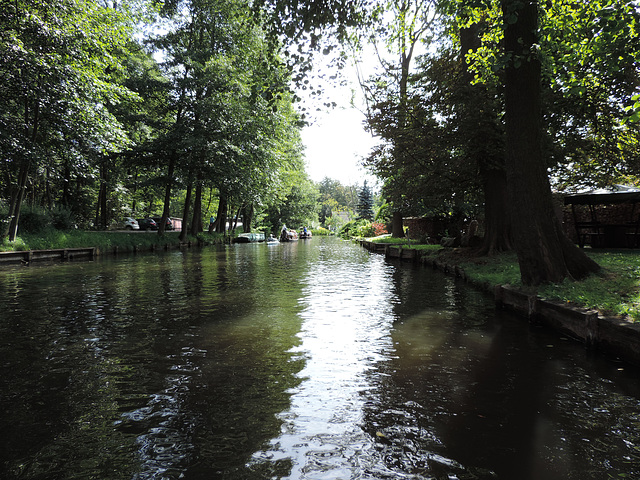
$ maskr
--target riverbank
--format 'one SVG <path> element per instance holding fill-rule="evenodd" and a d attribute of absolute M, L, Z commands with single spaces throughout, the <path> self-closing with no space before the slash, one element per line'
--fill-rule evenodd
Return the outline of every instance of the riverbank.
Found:
<path fill-rule="evenodd" d="M 149 231 L 84 231 L 80 230 L 66 231 L 52 230 L 37 234 L 23 234 L 14 242 L 4 242 L 0 244 L 0 252 L 81 248 L 97 248 L 103 255 L 113 251 L 130 252 L 175 247 L 187 244 L 220 244 L 229 241 L 229 237 L 221 234 L 213 234 L 203 233 L 196 236 L 188 235 L 184 241 L 180 239 L 180 232 L 168 231 L 159 236 L 157 232 Z"/>
<path fill-rule="evenodd" d="M 212 234 L 204 233 L 197 236 L 188 235 L 184 240 L 180 240 L 180 232 L 166 232 L 162 235 L 152 232 L 135 231 L 131 232 L 113 231 L 106 232 L 80 231 L 65 232 L 59 231 L 50 231 L 45 234 L 21 236 L 16 242 L 0 244 L 0 264 L 26 264 L 43 260 L 51 261 L 93 258 L 98 256 L 128 253 L 148 252 L 200 245 L 209 245 L 229 243 L 231 237 L 220 234 Z"/>
<path fill-rule="evenodd" d="M 438 246 L 381 243 L 368 240 L 358 240 L 363 247 L 391 258 L 397 258 L 422 264 L 459 277 L 493 295 L 498 306 L 511 310 L 535 323 L 549 326 L 582 342 L 590 348 L 598 350 L 640 366 L 640 322 L 634 322 L 639 315 L 640 255 L 632 251 L 588 252 L 603 268 L 603 273 L 581 282 L 567 282 L 537 288 L 523 287 L 520 282 L 517 261 L 513 254 L 480 258 L 471 256 L 468 249 L 445 249 Z"/>

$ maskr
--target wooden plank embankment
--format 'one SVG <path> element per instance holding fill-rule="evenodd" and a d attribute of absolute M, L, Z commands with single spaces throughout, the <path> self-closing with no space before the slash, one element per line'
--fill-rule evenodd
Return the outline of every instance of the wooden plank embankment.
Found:
<path fill-rule="evenodd" d="M 93 259 L 97 254 L 97 249 L 94 247 L 86 248 L 68 248 L 62 249 L 40 250 L 13 251 L 9 252 L 0 252 L 0 265 L 5 264 L 28 264 L 35 261 L 63 261 L 77 259 Z"/>

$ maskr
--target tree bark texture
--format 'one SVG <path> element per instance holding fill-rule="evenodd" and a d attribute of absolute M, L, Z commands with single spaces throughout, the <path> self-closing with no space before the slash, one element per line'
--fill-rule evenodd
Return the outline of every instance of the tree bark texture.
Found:
<path fill-rule="evenodd" d="M 519 262 L 522 280 L 525 285 L 536 285 L 548 282 L 559 282 L 568 277 L 579 279 L 599 270 L 599 266 L 588 257 L 566 238 L 554 208 L 548 176 L 543 160 L 541 145 L 541 69 L 539 60 L 533 48 L 537 41 L 537 4 L 527 0 L 523 3 L 519 0 L 500 0 L 505 24 L 505 51 L 510 60 L 505 73 L 506 149 L 506 170 L 513 231 L 514 245 Z"/>
<path fill-rule="evenodd" d="M 245 205 L 243 211 L 244 209 L 243 218 L 243 231 L 246 233 L 250 233 L 252 230 L 252 224 L 255 211 L 254 204 L 250 203 L 249 205 Z"/>
<path fill-rule="evenodd" d="M 508 211 L 507 186 L 504 157 L 501 155 L 504 149 L 502 132 L 497 131 L 498 114 L 495 110 L 493 97 L 482 84 L 474 85 L 472 73 L 468 69 L 466 58 L 467 52 L 477 50 L 481 45 L 479 26 L 477 23 L 460 31 L 461 59 L 463 63 L 463 83 L 462 89 L 466 94 L 461 114 L 460 123 L 465 126 L 469 146 L 468 151 L 473 153 L 469 160 L 476 163 L 481 178 L 484 198 L 484 234 L 483 243 L 478 253 L 482 255 L 491 255 L 499 252 L 512 250 L 511 225 Z"/>
<path fill-rule="evenodd" d="M 403 226 L 403 217 L 402 213 L 398 211 L 394 211 L 392 217 L 392 237 L 397 238 L 401 238 L 405 237 Z"/>
<path fill-rule="evenodd" d="M 226 194 L 221 191 L 219 196 L 219 200 L 218 213 L 216 220 L 216 233 L 225 233 L 226 229 L 227 219 L 227 211 L 228 207 Z"/>

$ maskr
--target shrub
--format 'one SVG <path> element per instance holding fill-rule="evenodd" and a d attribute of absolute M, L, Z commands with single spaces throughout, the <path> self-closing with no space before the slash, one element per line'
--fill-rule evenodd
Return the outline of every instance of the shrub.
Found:
<path fill-rule="evenodd" d="M 51 219 L 51 223 L 54 228 L 58 230 L 62 230 L 66 231 L 75 229 L 77 227 L 74 216 L 70 210 L 60 207 L 58 207 L 50 211 Z"/>
<path fill-rule="evenodd" d="M 345 224 L 340 230 L 338 234 L 344 238 L 373 236 L 373 230 L 369 221 L 362 219 L 358 220 L 353 220 Z"/>
<path fill-rule="evenodd" d="M 332 232 L 328 229 L 323 227 L 320 227 L 316 228 L 311 230 L 311 231 L 313 235 L 321 236 L 325 236 L 332 235 Z"/>
<path fill-rule="evenodd" d="M 389 233 L 386 228 L 385 224 L 384 224 L 380 222 L 373 222 L 371 225 L 374 231 L 374 235 L 377 236 L 383 235 Z"/>
<path fill-rule="evenodd" d="M 371 237 L 375 236 L 375 232 L 373 227 L 371 223 L 367 221 L 365 221 L 357 227 L 356 231 L 357 233 L 356 237 Z"/>
<path fill-rule="evenodd" d="M 21 208 L 21 210 L 18 227 L 20 234 L 35 234 L 43 232 L 47 230 L 51 227 L 51 219 L 48 212 L 38 207 L 29 208 L 31 207 Z"/>

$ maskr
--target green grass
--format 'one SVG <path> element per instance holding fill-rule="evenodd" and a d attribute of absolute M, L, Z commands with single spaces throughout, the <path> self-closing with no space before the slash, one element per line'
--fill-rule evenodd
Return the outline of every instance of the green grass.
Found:
<path fill-rule="evenodd" d="M 548 300 L 558 300 L 582 307 L 601 311 L 604 315 L 615 315 L 628 316 L 632 321 L 640 320 L 640 252 L 630 250 L 611 252 L 587 252 L 602 268 L 602 272 L 581 281 L 566 280 L 561 283 L 544 285 L 534 289 L 528 288 L 526 290 Z M 479 282 L 487 282 L 491 285 L 501 285 L 508 284 L 522 288 L 516 254 L 510 253 L 492 257 L 468 259 L 458 262 L 470 279 Z"/>
<path fill-rule="evenodd" d="M 475 283 L 493 285 L 511 285 L 549 300 L 557 300 L 570 303 L 576 306 L 598 310 L 604 314 L 625 316 L 634 321 L 640 321 L 640 251 L 634 250 L 600 251 L 596 250 L 585 250 L 602 268 L 602 272 L 581 281 L 566 280 L 562 283 L 545 285 L 536 288 L 524 287 L 521 282 L 518 264 L 515 253 L 508 253 L 487 257 L 472 257 L 460 253 L 454 249 L 443 249 L 438 245 L 424 245 L 413 243 L 408 243 L 406 238 L 377 237 L 367 240 L 383 243 L 402 244 L 403 248 L 415 248 L 429 253 L 443 256 L 448 263 L 455 263 L 463 269 L 467 277 Z"/>
<path fill-rule="evenodd" d="M 550 285 L 543 287 L 539 290 L 539 295 L 545 298 L 566 301 L 582 306 L 599 310 L 606 314 L 629 316 L 633 321 L 640 320 L 640 252 L 633 250 L 627 251 L 595 252 L 587 253 L 604 269 L 600 275 L 593 275 L 583 281 L 577 282 L 567 280 L 559 284 Z"/>
<path fill-rule="evenodd" d="M 366 240 L 376 243 L 400 244 L 404 245 L 405 244 L 412 244 L 406 237 L 402 238 L 396 238 L 386 235 L 384 236 L 375 237 L 371 238 L 367 238 Z M 417 245 L 418 243 L 414 241 L 413 245 Z"/>

